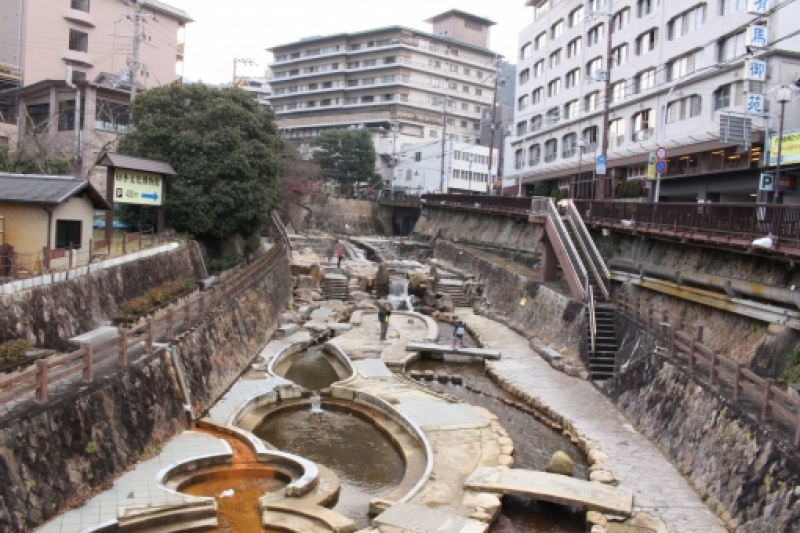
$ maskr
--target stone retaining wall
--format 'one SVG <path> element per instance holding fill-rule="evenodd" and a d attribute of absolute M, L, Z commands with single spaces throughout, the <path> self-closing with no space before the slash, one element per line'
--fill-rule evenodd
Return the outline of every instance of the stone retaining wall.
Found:
<path fill-rule="evenodd" d="M 710 508 L 737 531 L 745 533 L 796 532 L 800 519 L 800 457 L 797 450 L 784 445 L 781 440 L 710 388 L 694 380 L 679 368 L 661 358 L 641 357 L 632 362 L 626 370 L 608 385 L 608 393 L 645 436 L 651 439 L 688 479 Z"/>
<path fill-rule="evenodd" d="M 541 284 L 521 275 L 513 273 L 485 259 L 476 256 L 467 249 L 440 239 L 435 244 L 435 258 L 444 260 L 459 269 L 475 274 L 476 279 L 484 283 L 484 293 L 492 313 L 499 315 L 522 331 L 535 332 L 538 338 L 560 350 L 567 350 L 573 355 L 578 355 L 585 340 L 585 312 L 582 304 L 560 294 Z M 520 305 L 521 297 L 528 297 L 525 306 Z"/>
<path fill-rule="evenodd" d="M 534 232 L 527 220 L 519 221 L 502 216 L 491 215 L 437 208 L 425 208 L 414 228 L 414 233 L 430 237 L 434 237 L 440 233 L 446 238 L 452 240 L 466 240 L 489 243 L 531 250 L 538 249 L 538 244 L 535 239 Z"/>
<path fill-rule="evenodd" d="M 194 269 L 190 247 L 186 245 L 173 250 L 94 272 L 74 279 L 46 285 L 13 294 L 5 294 L 0 297 L 0 316 L 5 317 L 0 322 L 0 342 L 20 338 L 26 339 L 34 346 L 64 351 L 68 349 L 68 339 L 106 324 L 116 314 L 118 303 L 139 296 L 148 290 L 165 282 L 185 277 L 194 277 Z"/>

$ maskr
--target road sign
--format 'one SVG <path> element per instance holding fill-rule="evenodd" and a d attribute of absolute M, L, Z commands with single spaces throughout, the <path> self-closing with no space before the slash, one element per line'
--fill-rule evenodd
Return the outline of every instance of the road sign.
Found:
<path fill-rule="evenodd" d="M 114 203 L 160 206 L 163 202 L 162 185 L 163 175 L 146 172 L 117 168 L 114 173 L 114 192 L 113 199 Z"/>
<path fill-rule="evenodd" d="M 647 174 L 646 176 L 648 180 L 654 180 L 656 177 L 656 170 L 655 168 L 657 159 L 655 152 L 650 152 L 648 157 Z"/>
<path fill-rule="evenodd" d="M 665 160 L 667 157 L 667 149 L 663 147 L 658 147 L 656 151 L 656 156 L 658 160 Z"/>
<path fill-rule="evenodd" d="M 759 188 L 759 190 L 764 191 L 774 191 L 774 176 L 771 174 L 761 174 Z"/>
<path fill-rule="evenodd" d="M 603 153 L 596 156 L 596 166 L 595 173 L 599 175 L 606 175 L 606 157 Z"/>
<path fill-rule="evenodd" d="M 656 162 L 655 168 L 657 173 L 662 174 L 666 173 L 667 169 L 667 162 L 663 160 L 660 160 Z"/>

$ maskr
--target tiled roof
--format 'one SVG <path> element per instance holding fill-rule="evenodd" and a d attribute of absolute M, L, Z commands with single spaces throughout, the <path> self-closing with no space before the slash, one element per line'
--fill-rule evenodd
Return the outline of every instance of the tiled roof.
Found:
<path fill-rule="evenodd" d="M 106 153 L 98 164 L 105 166 L 110 166 L 159 174 L 166 175 L 176 175 L 175 171 L 169 164 L 165 162 L 146 159 L 114 153 Z"/>
<path fill-rule="evenodd" d="M 84 192 L 88 194 L 97 209 L 110 209 L 109 205 L 87 180 L 82 180 L 69 176 L 36 175 L 0 173 L 0 201 L 9 202 L 48 204 L 61 204 L 78 194 Z"/>

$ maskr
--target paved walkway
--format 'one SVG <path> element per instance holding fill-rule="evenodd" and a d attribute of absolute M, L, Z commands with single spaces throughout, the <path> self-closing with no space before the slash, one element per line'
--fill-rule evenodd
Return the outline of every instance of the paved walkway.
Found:
<path fill-rule="evenodd" d="M 165 506 L 176 505 L 206 499 L 185 495 L 179 495 L 160 489 L 155 482 L 156 475 L 163 469 L 180 461 L 211 454 L 232 453 L 229 445 L 224 441 L 209 435 L 192 431 L 185 431 L 170 441 L 156 457 L 138 464 L 133 470 L 126 473 L 116 480 L 112 488 L 93 497 L 84 505 L 59 516 L 38 530 L 42 533 L 74 533 L 112 521 L 116 520 L 119 508 L 133 506 Z"/>
<path fill-rule="evenodd" d="M 457 314 L 478 333 L 488 347 L 501 350 L 503 357 L 500 361 L 486 363 L 498 375 L 540 399 L 571 422 L 586 438 L 599 444 L 600 449 L 610 457 L 603 462 L 605 468 L 611 471 L 622 486 L 631 489 L 634 494 L 634 512 L 643 511 L 664 521 L 671 533 L 727 533 L 726 529 L 676 469 L 650 441 L 634 429 L 612 403 L 589 382 L 570 377 L 554 369 L 531 349 L 527 340 L 502 324 L 474 314 L 470 308 L 458 308 Z"/>

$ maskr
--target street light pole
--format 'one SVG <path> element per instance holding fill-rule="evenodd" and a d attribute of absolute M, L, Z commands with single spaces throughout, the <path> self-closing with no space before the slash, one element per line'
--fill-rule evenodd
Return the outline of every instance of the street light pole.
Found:
<path fill-rule="evenodd" d="M 793 93 L 792 88 L 783 84 L 775 92 L 776 99 L 780 104 L 779 131 L 778 140 L 778 149 L 775 180 L 773 188 L 779 189 L 780 185 L 782 150 L 784 126 L 784 116 L 786 103 L 792 99 Z M 777 189 L 773 197 L 774 203 L 780 203 L 780 191 Z"/>
<path fill-rule="evenodd" d="M 505 81 L 501 82 L 499 79 L 499 75 L 500 59 L 496 57 L 495 62 L 494 85 L 493 98 L 491 112 L 490 138 L 489 149 L 489 181 L 492 182 L 492 170 L 494 146 L 494 140 L 496 124 L 497 95 L 498 87 L 504 85 Z"/>
<path fill-rule="evenodd" d="M 445 145 L 447 134 L 447 103 L 449 99 L 447 96 L 444 96 L 442 101 L 443 103 L 443 132 L 441 146 L 441 156 L 440 179 L 440 192 L 447 192 L 444 190 L 445 184 Z"/>
<path fill-rule="evenodd" d="M 608 0 L 608 11 L 607 15 L 608 19 L 607 28 L 606 64 L 604 90 L 603 133 L 601 151 L 605 165 L 609 159 L 607 159 L 609 143 L 610 109 L 611 83 L 612 56 L 613 12 L 613 0 Z M 603 174 L 598 176 L 597 181 L 597 188 L 596 195 L 598 200 L 605 200 L 605 182 L 607 171 Z"/>

